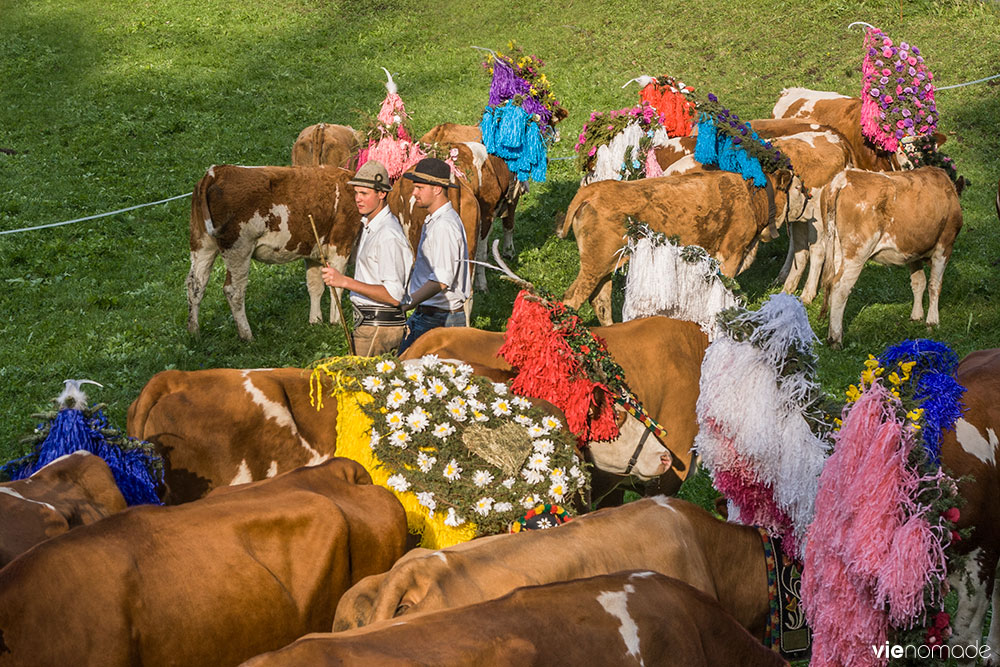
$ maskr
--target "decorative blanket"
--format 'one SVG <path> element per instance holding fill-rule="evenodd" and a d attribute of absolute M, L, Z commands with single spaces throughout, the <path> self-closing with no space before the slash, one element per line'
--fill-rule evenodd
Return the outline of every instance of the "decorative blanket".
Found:
<path fill-rule="evenodd" d="M 808 658 L 811 652 L 812 638 L 801 603 L 801 585 L 802 569 L 801 562 L 789 557 L 782 548 L 780 538 L 770 534 L 762 528 L 758 528 L 762 539 L 767 572 L 770 612 L 765 632 L 764 645 L 777 651 L 790 661 Z"/>

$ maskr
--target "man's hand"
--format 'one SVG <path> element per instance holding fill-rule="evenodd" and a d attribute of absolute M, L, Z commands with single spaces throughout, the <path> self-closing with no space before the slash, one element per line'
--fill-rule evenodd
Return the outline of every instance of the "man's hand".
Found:
<path fill-rule="evenodd" d="M 343 274 L 333 267 L 327 266 L 322 269 L 322 275 L 324 283 L 330 287 L 339 288 L 345 288 L 346 286 L 344 281 L 345 277 Z"/>

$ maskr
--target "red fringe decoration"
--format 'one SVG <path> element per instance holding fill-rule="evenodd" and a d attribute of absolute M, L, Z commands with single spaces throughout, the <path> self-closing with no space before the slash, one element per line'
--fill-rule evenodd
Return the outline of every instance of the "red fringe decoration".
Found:
<path fill-rule="evenodd" d="M 663 125 L 670 137 L 677 137 L 690 136 L 695 105 L 686 97 L 682 93 L 672 90 L 670 86 L 660 86 L 654 81 L 643 88 L 640 92 L 640 99 L 650 104 L 661 114 Z"/>
<path fill-rule="evenodd" d="M 506 331 L 504 344 L 497 353 L 519 371 L 511 386 L 515 394 L 537 398 L 550 402 L 564 413 L 570 430 L 583 442 L 614 440 L 619 434 L 613 407 L 613 393 L 605 384 L 589 380 L 580 361 L 565 339 L 566 331 L 583 325 L 576 315 L 569 316 L 569 325 L 558 331 L 553 324 L 550 309 L 556 312 L 566 307 L 561 303 L 544 304 L 523 289 L 516 298 Z M 607 353 L 602 341 L 596 340 L 602 352 Z"/>

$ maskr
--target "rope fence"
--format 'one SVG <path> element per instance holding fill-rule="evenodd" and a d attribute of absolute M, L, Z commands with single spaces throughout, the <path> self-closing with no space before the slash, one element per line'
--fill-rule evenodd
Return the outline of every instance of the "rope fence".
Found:
<path fill-rule="evenodd" d="M 113 211 L 60 222 L 41 225 L 11 230 L 0 231 L 0 235 L 4 235 L 36 230 L 55 227 L 72 224 L 89 220 L 97 219 L 150 206 L 156 205 L 191 196 L 191 192 L 148 203 L 133 206 Z"/>

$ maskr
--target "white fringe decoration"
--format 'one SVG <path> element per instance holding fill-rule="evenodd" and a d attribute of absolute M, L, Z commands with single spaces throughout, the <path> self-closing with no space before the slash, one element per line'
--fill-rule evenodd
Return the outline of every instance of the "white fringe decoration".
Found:
<path fill-rule="evenodd" d="M 645 134 L 638 122 L 633 122 L 628 125 L 607 144 L 600 146 L 595 155 L 594 170 L 581 179 L 581 186 L 598 181 L 609 180 L 621 180 L 621 171 L 625 158 L 626 150 L 631 147 L 632 158 L 644 163 L 644 158 L 640 160 L 639 151 L 639 142 Z M 654 146 L 664 144 L 669 138 L 664 128 L 660 127 L 654 133 L 652 140 Z"/>
<path fill-rule="evenodd" d="M 693 446 L 713 476 L 720 471 L 734 472 L 771 488 L 776 505 L 788 515 L 800 547 L 804 551 L 806 529 L 812 520 L 819 476 L 831 446 L 812 432 L 799 402 L 817 383 L 803 371 L 783 378 L 779 386 L 780 367 L 790 346 L 799 347 L 814 338 L 801 303 L 788 295 L 774 295 L 760 311 L 744 314 L 738 321 L 759 323 L 750 340 L 761 342 L 763 348 L 749 341 L 738 342 L 724 335 L 709 346 L 702 365 L 697 414 L 700 429 Z"/>
<path fill-rule="evenodd" d="M 648 227 L 643 227 L 644 235 L 641 239 L 627 238 L 625 251 L 630 255 L 627 272 L 623 310 L 623 321 L 656 315 L 696 322 L 712 341 L 718 334 L 717 314 L 728 308 L 743 305 L 741 301 L 720 279 L 716 265 L 708 256 L 694 264 L 682 258 L 683 248 L 673 244 L 657 242 Z"/>

